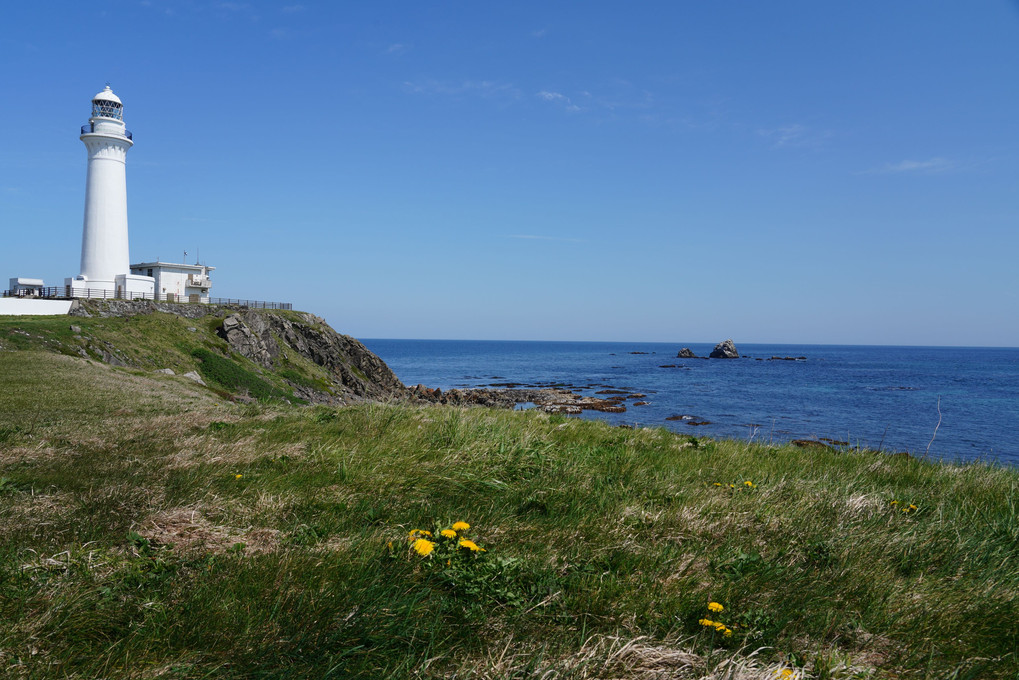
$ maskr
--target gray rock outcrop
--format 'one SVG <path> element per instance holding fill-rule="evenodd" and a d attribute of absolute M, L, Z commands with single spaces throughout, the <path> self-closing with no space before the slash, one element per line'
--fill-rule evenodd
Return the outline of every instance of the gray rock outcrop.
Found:
<path fill-rule="evenodd" d="M 188 378 L 197 383 L 203 386 L 207 385 L 206 384 L 199 374 L 195 371 L 191 371 L 184 374 L 183 373 L 184 377 Z"/>
<path fill-rule="evenodd" d="M 183 304 L 138 300 L 99 299 L 83 299 L 75 301 L 69 312 L 69 316 L 86 317 L 128 317 L 151 313 L 156 311 L 174 314 L 181 317 L 190 318 L 200 318 L 209 314 L 215 314 L 218 310 L 216 305 Z"/>
<path fill-rule="evenodd" d="M 697 358 L 697 355 L 693 351 L 688 348 L 683 348 L 677 353 L 677 358 Z"/>
<path fill-rule="evenodd" d="M 265 368 L 272 368 L 284 352 L 295 352 L 328 370 L 340 396 L 355 398 L 384 399 L 406 395 L 406 388 L 385 363 L 354 338 L 337 333 L 322 318 L 306 313 L 278 314 L 273 312 L 249 310 L 228 315 L 216 331 L 235 351 Z"/>
<path fill-rule="evenodd" d="M 739 358 L 739 354 L 731 338 L 717 344 L 709 355 L 709 358 Z"/>

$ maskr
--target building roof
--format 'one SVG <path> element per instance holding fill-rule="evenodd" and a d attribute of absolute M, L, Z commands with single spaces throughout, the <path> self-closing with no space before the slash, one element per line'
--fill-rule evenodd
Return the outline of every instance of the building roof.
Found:
<path fill-rule="evenodd" d="M 122 104 L 121 100 L 112 92 L 111 88 L 108 84 L 104 89 L 104 90 L 95 95 L 92 99 L 92 101 L 101 100 L 116 102 L 118 104 Z"/>
<path fill-rule="evenodd" d="M 130 265 L 130 269 L 154 268 L 179 268 L 198 271 L 212 271 L 217 268 L 211 266 L 196 264 L 170 263 L 158 261 L 156 262 L 144 262 Z"/>

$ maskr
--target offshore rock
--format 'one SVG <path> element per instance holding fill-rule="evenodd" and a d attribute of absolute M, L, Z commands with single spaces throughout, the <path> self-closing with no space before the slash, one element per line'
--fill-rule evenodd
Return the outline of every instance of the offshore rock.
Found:
<path fill-rule="evenodd" d="M 698 358 L 696 354 L 688 348 L 683 348 L 677 353 L 677 358 Z"/>
<path fill-rule="evenodd" d="M 730 338 L 718 344 L 717 344 L 710 354 L 708 358 L 739 358 L 739 355 L 733 342 Z"/>
<path fill-rule="evenodd" d="M 825 451 L 830 451 L 835 450 L 830 446 L 822 441 L 814 440 L 794 439 L 790 443 L 800 448 L 820 450 Z"/>

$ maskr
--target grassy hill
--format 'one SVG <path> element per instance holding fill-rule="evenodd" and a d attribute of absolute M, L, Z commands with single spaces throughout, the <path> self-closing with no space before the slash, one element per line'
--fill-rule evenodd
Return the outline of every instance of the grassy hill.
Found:
<path fill-rule="evenodd" d="M 31 678 L 369 677 L 374 678 L 1015 678 L 1019 672 L 1019 472 L 980 464 L 946 465 L 864 451 L 841 453 L 693 438 L 658 429 L 626 429 L 541 413 L 367 402 L 344 407 L 291 405 L 272 395 L 240 404 L 228 385 L 154 373 L 156 368 L 202 372 L 202 347 L 284 392 L 294 386 L 279 374 L 232 355 L 205 322 L 155 314 L 127 319 L 0 319 L 0 676 Z M 133 365 L 119 368 L 101 361 L 101 348 Z M 440 535 L 459 521 L 471 524 L 452 538 Z"/>
<path fill-rule="evenodd" d="M 135 369 L 137 376 L 161 370 L 177 375 L 193 374 L 220 396 L 232 400 L 295 403 L 319 402 L 342 403 L 367 397 L 387 397 L 401 394 L 405 389 L 387 367 L 358 341 L 335 332 L 323 320 L 305 313 L 279 310 L 241 310 L 228 306 L 93 300 L 80 302 L 83 310 L 93 316 L 75 317 L 0 317 L 0 350 L 42 350 Z M 232 321 L 236 331 L 229 335 L 224 329 L 224 320 Z"/>

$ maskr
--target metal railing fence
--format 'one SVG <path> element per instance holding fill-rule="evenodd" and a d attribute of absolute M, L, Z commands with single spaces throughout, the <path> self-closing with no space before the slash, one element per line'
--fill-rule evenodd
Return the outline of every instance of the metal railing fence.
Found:
<path fill-rule="evenodd" d="M 207 304 L 228 305 L 259 309 L 293 310 L 292 303 L 226 298 L 211 298 L 193 300 L 188 297 L 171 294 L 148 294 L 85 288 L 62 286 L 40 288 L 30 291 L 3 291 L 2 298 L 14 297 L 32 299 L 107 299 L 130 300 L 147 300 L 185 304 Z"/>
<path fill-rule="evenodd" d="M 94 124 L 89 123 L 81 126 L 80 135 L 95 133 Z M 128 139 L 133 141 L 133 136 L 132 131 L 124 130 L 124 136 Z"/>

